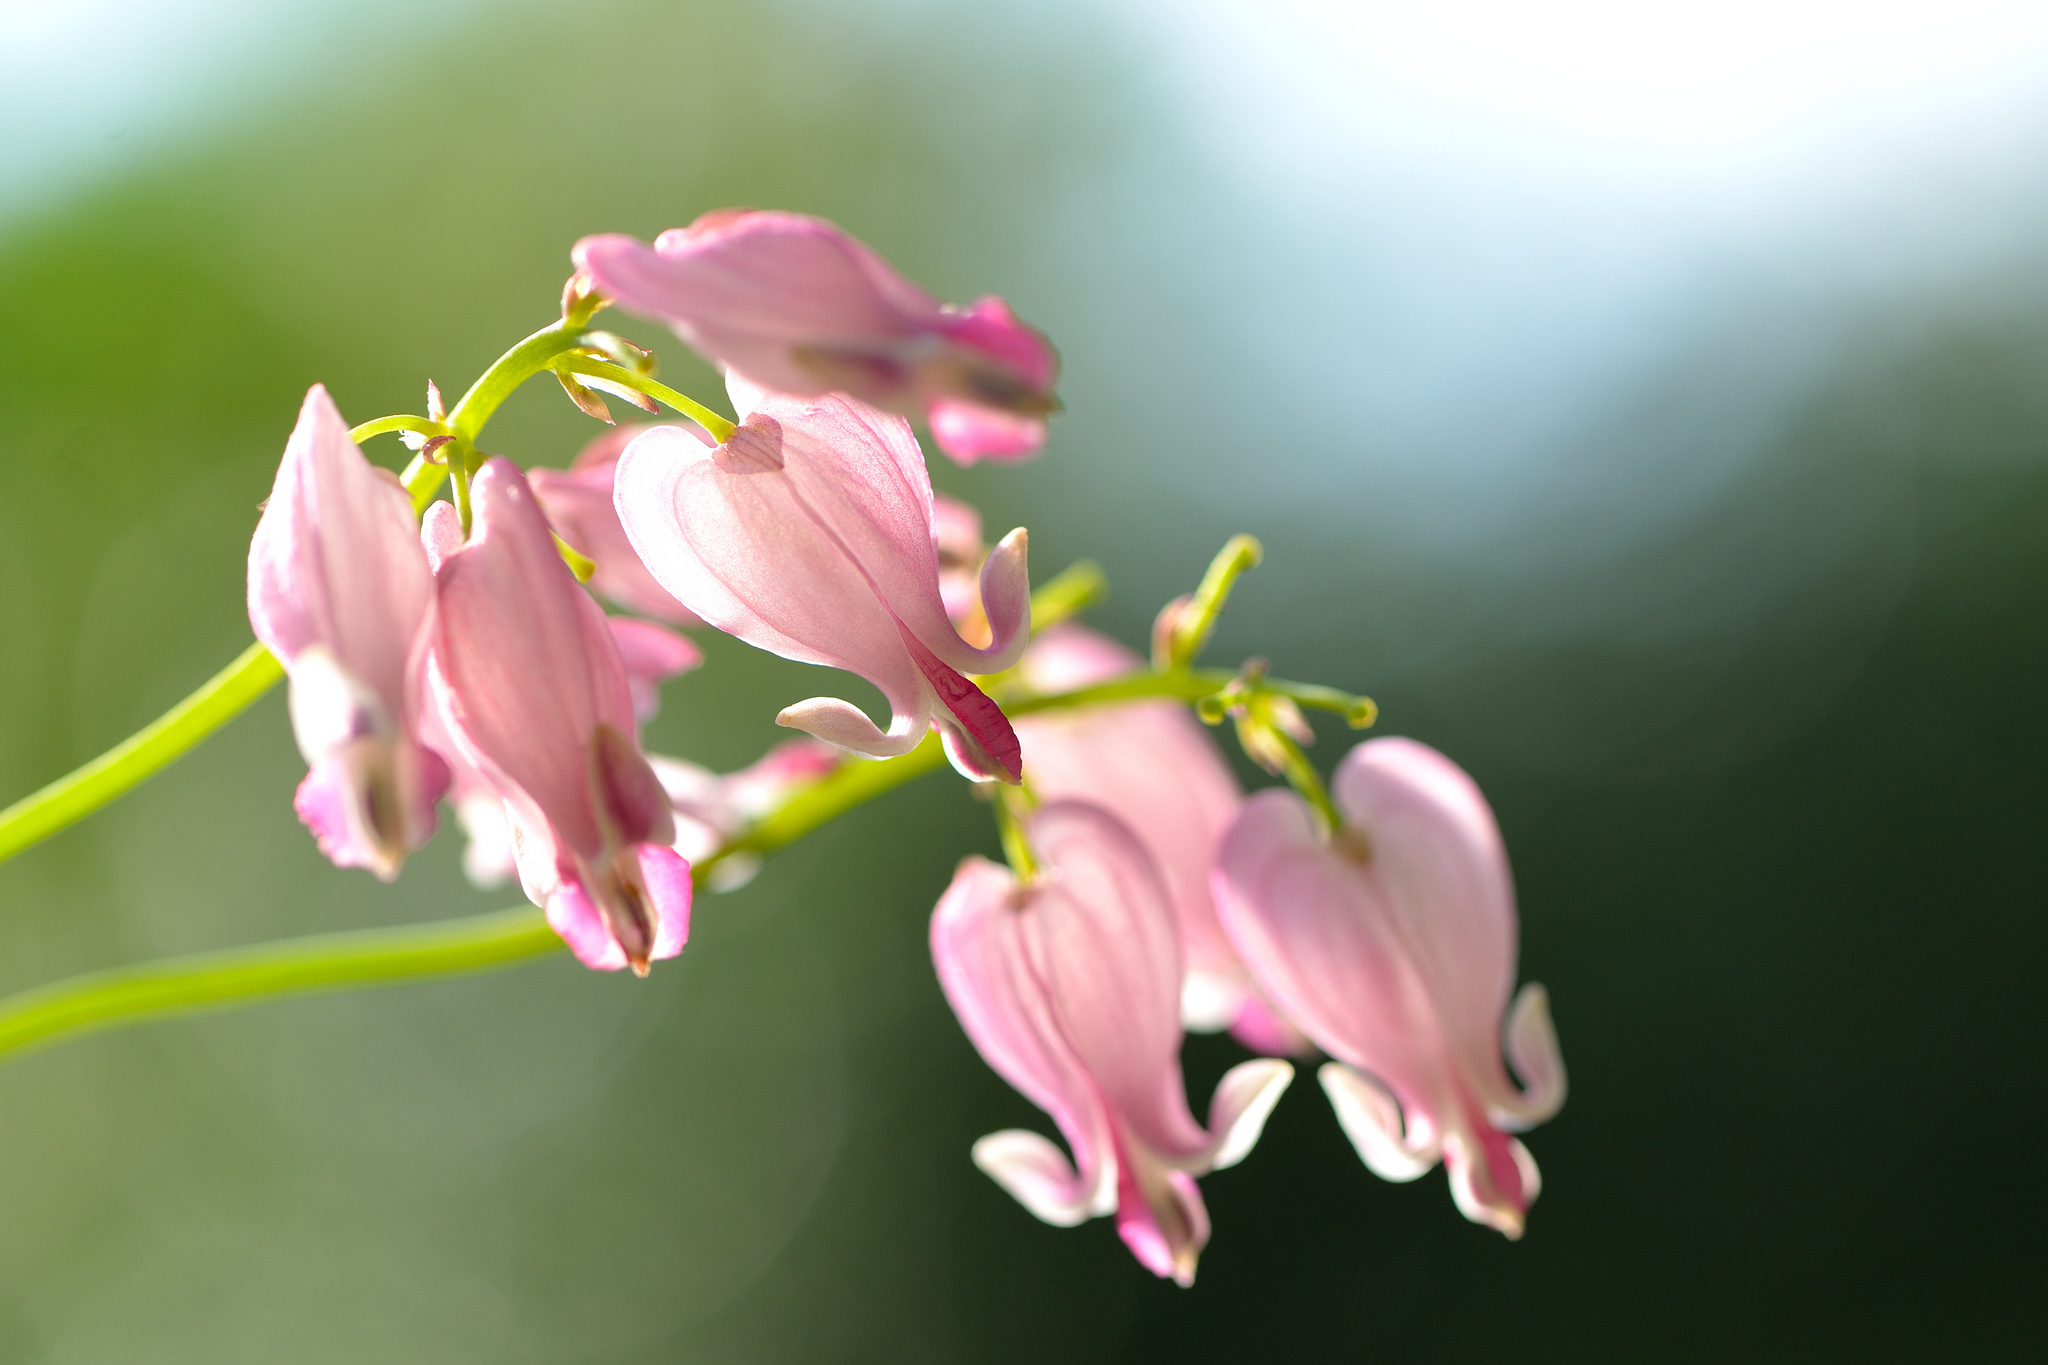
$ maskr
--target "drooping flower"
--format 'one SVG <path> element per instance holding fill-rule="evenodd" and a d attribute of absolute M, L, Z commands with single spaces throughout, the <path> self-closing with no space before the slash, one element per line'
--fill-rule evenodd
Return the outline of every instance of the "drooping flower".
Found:
<path fill-rule="evenodd" d="M 651 246 L 625 235 L 586 236 L 573 248 L 573 262 L 596 290 L 628 310 L 666 322 L 693 348 L 762 387 L 798 397 L 838 391 L 905 415 L 926 414 L 938 445 L 961 463 L 1030 456 L 1044 444 L 1046 415 L 1056 407 L 1057 356 L 1041 334 L 1017 320 L 1002 300 L 987 296 L 966 309 L 944 305 L 901 277 L 873 251 L 825 220 L 783 212 L 728 210 L 706 214 L 690 226 L 662 233 Z"/>
<path fill-rule="evenodd" d="M 1175 922 L 1160 875 L 1134 835 L 1108 812 L 1083 801 L 1045 804 L 1027 824 L 1043 874 L 1021 886 L 1010 871 L 979 858 L 965 859 L 932 917 L 932 950 L 942 988 L 972 1042 L 994 1069 L 1055 1121 L 1073 1153 L 1073 1161 L 1039 1133 L 1016 1129 L 984 1136 L 972 1150 L 975 1163 L 1040 1219 L 1061 1227 L 1115 1211 L 1122 1238 L 1148 1270 L 1187 1286 L 1209 1234 L 1208 1215 L 1193 1176 L 1236 1163 L 1248 1152 L 1293 1073 L 1287 1062 L 1260 1058 L 1228 1071 L 1214 1092 L 1207 1131 L 1189 1113 L 1179 1062 L 1181 959 Z"/>
<path fill-rule="evenodd" d="M 249 551 L 248 611 L 256 636 L 277 656 L 290 677 L 290 707 L 295 737 L 310 769 L 295 798 L 295 809 L 333 863 L 367 868 L 385 881 L 394 878 L 408 852 L 424 843 L 435 828 L 434 806 L 449 779 L 445 764 L 416 738 L 422 702 L 420 663 L 433 589 L 408 496 L 393 476 L 368 464 L 323 386 L 314 386 L 306 396 Z"/>
<path fill-rule="evenodd" d="M 1472 779 L 1440 753 L 1412 740 L 1385 737 L 1360 745 L 1338 766 L 1331 792 L 1346 825 L 1332 837 L 1320 828 L 1306 803 L 1286 789 L 1252 796 L 1224 840 L 1214 883 L 1220 919 L 1262 988 L 1334 1059 L 1318 1073 L 1345 1130 L 1369 1168 L 1389 1180 L 1412 1180 L 1443 1159 L 1457 1204 L 1467 1217 L 1519 1238 L 1540 1183 L 1536 1166 L 1523 1144 L 1511 1136 L 1552 1116 L 1565 1099 L 1565 1075 L 1542 986 L 1530 984 L 1510 1001 L 1516 970 L 1516 910 L 1506 854 L 1490 809 Z M 1524 1085 L 1511 1082 L 1502 1057 L 1504 1014 L 1506 1053 Z"/>
<path fill-rule="evenodd" d="M 581 960 L 594 968 L 646 970 L 651 960 L 675 955 L 687 937 L 691 882 L 688 864 L 672 850 L 673 822 L 664 792 L 639 747 L 627 673 L 607 619 L 560 559 L 537 501 L 517 467 L 494 458 L 472 480 L 473 533 L 465 544 L 444 554 L 436 578 L 438 606 L 431 669 L 447 730 L 461 754 L 495 786 L 511 818 L 522 886 Z"/>
<path fill-rule="evenodd" d="M 614 477 L 618 458 L 629 442 L 648 428 L 644 426 L 615 427 L 585 446 L 568 470 L 536 468 L 528 472 L 528 481 L 556 534 L 595 565 L 588 587 L 627 610 L 682 626 L 701 624 L 691 612 L 660 587 L 636 554 L 626 536 L 614 505 Z M 682 424 L 677 428 L 710 445 L 709 437 L 692 424 Z"/>
<path fill-rule="evenodd" d="M 1028 714 L 1015 722 L 1026 755 L 1025 776 L 1042 799 L 1085 798 L 1113 812 L 1139 839 L 1162 872 L 1178 925 L 1186 970 L 1181 997 L 1181 1022 L 1192 1031 L 1208 1032 L 1229 1028 L 1253 1050 L 1278 1054 L 1303 1052 L 1306 1040 L 1269 1007 L 1217 921 L 1209 883 L 1218 845 L 1244 797 L 1211 736 L 1184 705 L 1166 700 Z M 1037 636 L 1024 655 L 1018 672 L 1036 693 L 1067 691 L 1105 681 L 1143 667 L 1140 659 L 1121 645 L 1084 627 L 1065 623 Z"/>
<path fill-rule="evenodd" d="M 678 429 L 656 427 L 633 441 L 619 461 L 615 503 L 632 544 L 661 585 L 710 625 L 781 656 L 856 672 L 880 687 L 894 713 L 887 733 L 846 700 L 819 697 L 787 707 L 777 720 L 851 751 L 880 758 L 909 752 L 935 721 L 954 765 L 970 777 L 1018 780 L 1020 756 L 1014 731 L 998 707 L 965 675 L 1008 669 L 1027 643 L 1029 608 L 1025 531 L 1007 535 L 984 564 L 980 588 L 993 639 L 986 649 L 967 644 L 946 616 L 932 529 L 932 496 L 922 454 L 906 422 L 839 394 L 803 399 L 767 393 L 732 375 L 727 384 L 743 422 L 727 442 L 710 450 Z"/>

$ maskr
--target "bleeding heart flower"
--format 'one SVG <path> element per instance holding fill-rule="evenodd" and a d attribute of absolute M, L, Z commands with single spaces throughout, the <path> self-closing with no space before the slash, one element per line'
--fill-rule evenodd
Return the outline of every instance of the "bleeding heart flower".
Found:
<path fill-rule="evenodd" d="M 777 722 L 873 758 L 908 753 L 935 722 L 955 767 L 972 778 L 1018 781 L 1021 757 L 1014 731 L 1000 709 L 963 674 L 999 672 L 1015 663 L 1027 641 L 1029 610 L 1025 531 L 1015 529 L 988 555 L 980 590 L 994 638 L 987 648 L 972 647 L 949 622 L 940 590 L 932 495 L 921 452 L 906 422 L 840 395 L 801 399 L 763 391 L 734 376 L 728 386 L 743 421 L 726 443 L 710 449 L 677 428 L 653 428 L 631 443 L 619 461 L 615 504 L 633 546 L 661 586 L 714 627 L 782 656 L 859 673 L 880 687 L 894 714 L 886 733 L 850 702 L 815 698 L 784 709 Z"/>
<path fill-rule="evenodd" d="M 472 480 L 473 533 L 466 543 L 441 555 L 436 580 L 438 611 L 430 671 L 448 732 L 462 756 L 495 786 L 511 817 L 518 868 L 528 896 L 546 909 L 550 923 L 586 965 L 611 971 L 628 965 L 644 976 L 651 960 L 675 955 L 686 940 L 692 891 L 689 865 L 670 848 L 675 833 L 666 797 L 639 746 L 626 667 L 607 619 L 562 562 L 536 499 L 516 466 L 492 458 Z"/>
<path fill-rule="evenodd" d="M 585 237 L 572 250 L 578 272 L 600 293 L 630 311 L 661 320 L 698 351 L 758 385 L 797 397 L 838 391 L 909 416 L 924 411 L 939 447 L 961 463 L 1023 458 L 1043 447 L 1047 414 L 1056 409 L 1057 356 L 1041 334 L 1017 320 L 1002 300 L 988 296 L 966 309 L 943 305 L 903 278 L 870 249 L 827 221 L 790 213 L 726 210 L 661 234 L 652 246 L 620 234 Z"/>
<path fill-rule="evenodd" d="M 1218 1083 L 1205 1131 L 1189 1112 L 1179 1063 L 1181 960 L 1174 916 L 1158 871 L 1135 836 L 1109 812 L 1081 801 L 1058 801 L 1040 808 L 1028 822 L 1028 837 L 1042 868 L 1024 885 L 1008 870 L 979 858 L 965 859 L 934 913 L 930 939 L 941 986 L 970 1038 L 991 1067 L 1054 1119 L 1072 1151 L 1073 1161 L 1039 1133 L 1017 1130 L 993 1133 L 974 1144 L 975 1163 L 1042 1220 L 1062 1227 L 1115 1211 L 1120 1234 L 1139 1260 L 1156 1274 L 1188 1286 L 1211 1229 L 1194 1175 L 1232 1165 L 1249 1151 L 1293 1072 L 1287 1062 L 1264 1059 L 1239 1064 Z"/>
<path fill-rule="evenodd" d="M 1220 920 L 1263 989 L 1334 1059 L 1318 1073 L 1344 1128 L 1369 1168 L 1391 1181 L 1414 1179 L 1443 1159 L 1458 1206 L 1467 1217 L 1518 1238 L 1539 1188 L 1538 1169 L 1524 1146 L 1510 1135 L 1552 1117 L 1565 1097 L 1565 1075 L 1542 986 L 1526 985 L 1509 1006 L 1516 971 L 1516 910 L 1506 855 L 1490 809 L 1472 779 L 1440 753 L 1415 741 L 1385 737 L 1359 745 L 1340 764 L 1331 791 L 1346 826 L 1332 836 L 1290 790 L 1268 790 L 1252 796 L 1224 839 L 1214 883 Z M 1503 1015 L 1507 1054 L 1527 1088 L 1512 1083 L 1502 1059 Z"/>
<path fill-rule="evenodd" d="M 297 792 L 295 808 L 327 857 L 340 866 L 364 866 L 386 881 L 395 877 L 406 855 L 432 835 L 435 803 L 450 779 L 444 762 L 418 742 L 422 653 L 433 593 L 409 498 L 394 476 L 367 463 L 323 386 L 315 385 L 305 399 L 249 551 L 248 608 L 253 630 L 288 671 L 293 731 L 310 770 Z"/>

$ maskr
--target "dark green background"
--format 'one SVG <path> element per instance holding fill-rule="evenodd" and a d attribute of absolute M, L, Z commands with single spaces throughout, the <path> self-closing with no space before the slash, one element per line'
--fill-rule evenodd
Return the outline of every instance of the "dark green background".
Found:
<path fill-rule="evenodd" d="M 1211 653 L 1375 694 L 1383 726 L 1452 753 L 1493 797 L 1519 873 L 1524 976 L 1549 985 L 1574 1092 L 1561 1117 L 1530 1137 L 1547 1189 L 1519 1246 L 1460 1220 L 1438 1174 L 1398 1188 L 1365 1173 L 1305 1077 L 1246 1164 L 1203 1183 L 1217 1230 L 1192 1292 L 1153 1282 L 1101 1222 L 1068 1232 L 1040 1226 L 967 1162 L 976 1135 L 1041 1118 L 980 1065 L 942 1002 L 923 947 L 927 912 L 963 853 L 994 850 L 986 813 L 946 776 L 889 797 L 776 860 L 749 889 L 701 902 L 689 953 L 642 984 L 552 961 L 488 977 L 143 1028 L 38 1053 L 0 1071 L 0 1357 L 27 1362 L 1387 1360 L 2009 1360 L 2040 1351 L 2042 1280 L 2043 683 L 2048 681 L 2048 266 L 2038 214 L 1969 270 L 1832 294 L 1770 270 L 1737 271 L 1612 375 L 1548 464 L 1425 477 L 1449 456 L 1373 417 L 1368 329 L 1388 266 L 1341 222 L 1252 212 L 1261 188 L 1221 169 L 1137 30 L 1030 12 L 683 4 L 486 11 L 353 57 L 345 73 L 252 93 L 229 126 L 0 222 L 0 788 L 23 793 L 119 740 L 242 648 L 245 543 L 304 387 L 323 380 L 352 420 L 419 408 L 428 375 L 452 391 L 553 311 L 571 240 L 593 230 L 652 233 L 735 202 L 832 215 L 946 298 L 1001 291 L 1061 343 L 1068 405 L 1045 458 L 1021 469 L 933 470 L 1001 528 L 1028 523 L 1038 577 L 1087 554 L 1116 586 L 1098 621 L 1131 642 L 1233 530 L 1267 542 Z M 444 837 L 392 889 L 324 864 L 288 809 L 299 768 L 279 694 L 139 794 L 0 870 L 0 988 L 193 948 L 484 910 Z M 832 680 L 715 640 L 705 670 L 670 686 L 651 747 L 735 767 L 773 738 L 772 713 Z M 486 444 L 528 462 L 565 463 L 593 426 L 539 385 L 510 404 Z M 1500 341 L 1516 386 L 1444 396 L 1511 432 L 1520 403 L 1569 365 L 1539 333 Z M 1207 1038 L 1188 1051 L 1198 1097 L 1238 1052 Z M 665 378 L 711 396 L 710 372 L 667 341 Z"/>

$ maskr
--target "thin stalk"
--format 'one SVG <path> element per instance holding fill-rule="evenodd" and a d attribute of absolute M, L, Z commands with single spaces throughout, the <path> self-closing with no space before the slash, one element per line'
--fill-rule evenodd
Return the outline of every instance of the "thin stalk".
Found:
<path fill-rule="evenodd" d="M 170 764 L 256 700 L 283 676 L 281 666 L 262 644 L 252 644 L 230 665 L 157 720 L 96 759 L 0 812 L 0 861 L 4 861 L 103 807 Z"/>
<path fill-rule="evenodd" d="M 273 998 L 363 988 L 486 971 L 553 954 L 565 947 L 536 908 L 525 907 L 461 919 L 403 927 L 317 936 L 194 955 L 85 974 L 0 999 L 0 1057 L 54 1041 L 144 1020 L 231 1008 Z"/>
<path fill-rule="evenodd" d="M 736 427 L 732 422 L 696 401 L 648 376 L 618 365 L 584 356 L 578 356 L 557 367 L 571 374 L 604 380 L 646 394 L 695 421 L 720 442 L 727 441 Z"/>
<path fill-rule="evenodd" d="M 296 995 L 365 988 L 486 971 L 550 955 L 563 947 L 538 910 L 524 908 L 437 923 L 288 940 L 90 973 L 0 999 L 0 1057 L 59 1039 L 146 1020 L 228 1008 Z M 850 760 L 693 866 L 699 884 L 727 857 L 771 853 L 875 798 L 946 764 L 937 736 L 928 736 L 908 754 L 885 761 Z M 145 750 L 151 738 L 183 724 L 216 726 L 246 703 L 223 680 L 267 686 L 280 674 L 273 659 L 258 646 L 182 708 L 81 772 L 0 816 L 0 850 L 14 852 L 42 835 L 21 839 L 36 811 L 56 804 L 50 793 L 118 767 L 123 755 Z M 1155 697 L 1190 701 L 1226 686 L 1233 676 L 1213 670 L 1141 673 L 1090 688 L 1015 700 L 1007 709 L 1014 714 Z M 1292 741 L 1289 777 L 1335 828 L 1338 817 L 1313 769 Z M 1005 843 L 1022 877 L 1035 866 L 1014 818 L 1005 819 Z M 119 794 L 79 797 L 49 833 Z M 159 768 L 193 742 L 187 739 L 155 762 Z M 120 791 L 148 774 L 129 776 Z"/>
<path fill-rule="evenodd" d="M 359 445 L 377 435 L 404 431 L 430 437 L 452 435 L 448 427 L 431 419 L 407 414 L 398 414 L 375 419 L 352 428 L 350 432 L 351 439 Z"/>

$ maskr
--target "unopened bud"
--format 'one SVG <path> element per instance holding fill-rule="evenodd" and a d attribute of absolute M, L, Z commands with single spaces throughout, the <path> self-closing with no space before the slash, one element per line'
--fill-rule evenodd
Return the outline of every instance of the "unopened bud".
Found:
<path fill-rule="evenodd" d="M 438 423 L 445 423 L 447 419 L 447 412 L 442 395 L 434 381 L 430 379 L 427 383 L 427 405 L 429 418 Z"/>
<path fill-rule="evenodd" d="M 566 281 L 562 296 L 562 316 L 565 323 L 572 326 L 581 326 L 592 316 L 610 303 L 609 299 L 597 292 L 594 281 L 587 272 L 578 271 Z"/>
<path fill-rule="evenodd" d="M 1152 662 L 1156 670 L 1164 671 L 1175 666 L 1175 643 L 1180 625 L 1193 601 L 1193 594 L 1184 594 L 1167 603 L 1156 616 L 1152 630 Z"/>

